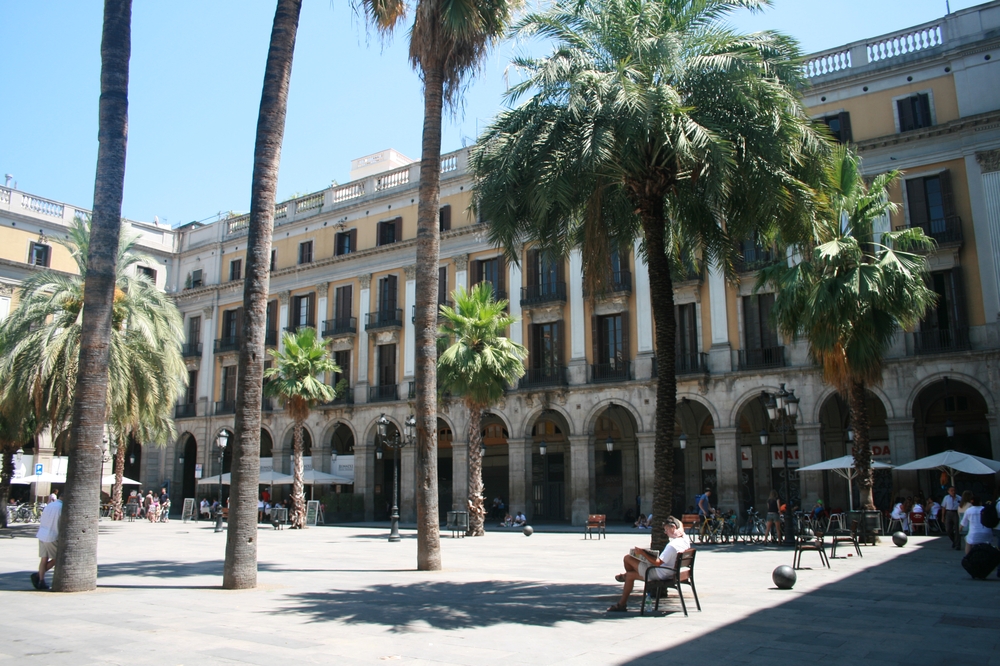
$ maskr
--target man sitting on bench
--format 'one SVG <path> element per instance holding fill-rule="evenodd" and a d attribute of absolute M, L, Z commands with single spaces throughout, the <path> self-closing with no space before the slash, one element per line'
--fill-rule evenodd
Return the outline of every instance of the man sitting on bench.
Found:
<path fill-rule="evenodd" d="M 626 572 L 616 575 L 615 580 L 624 583 L 623 593 L 618 603 L 608 608 L 608 612 L 625 612 L 627 608 L 627 602 L 636 581 L 644 581 L 647 570 L 652 566 L 665 568 L 656 570 L 650 575 L 660 580 L 672 576 L 678 553 L 685 551 L 692 548 L 679 519 L 669 515 L 664 522 L 664 530 L 669 540 L 668 544 L 658 559 L 652 556 L 645 549 L 638 547 L 633 549 L 633 554 L 626 555 L 623 561 Z"/>

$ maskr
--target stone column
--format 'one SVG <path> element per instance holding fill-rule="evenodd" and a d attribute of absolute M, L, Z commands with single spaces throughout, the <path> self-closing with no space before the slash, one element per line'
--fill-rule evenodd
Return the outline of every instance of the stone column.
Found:
<path fill-rule="evenodd" d="M 453 510 L 468 511 L 468 441 L 452 440 L 452 461 L 453 471 L 452 490 Z"/>
<path fill-rule="evenodd" d="M 202 353 L 198 381 L 198 395 L 199 403 L 203 397 L 207 403 L 202 411 L 202 415 L 211 415 L 211 403 L 213 395 L 215 365 L 214 356 L 215 319 L 214 315 L 216 308 L 210 306 L 203 308 L 202 315 L 203 320 L 202 329 Z"/>
<path fill-rule="evenodd" d="M 461 255 L 456 255 L 452 258 L 456 271 L 456 288 L 461 287 L 467 290 L 468 288 L 468 254 L 459 254 Z"/>
<path fill-rule="evenodd" d="M 995 460 L 1000 460 L 1000 423 L 999 425 L 997 415 L 989 414 L 986 417 L 990 434 L 992 451 L 992 458 Z"/>
<path fill-rule="evenodd" d="M 1000 317 L 1000 149 L 976 152 L 975 158 L 969 154 L 965 159 L 967 175 L 979 266 L 979 274 L 986 322 L 996 322 Z M 995 438 L 994 447 L 998 446 Z"/>
<path fill-rule="evenodd" d="M 636 241 L 633 248 L 634 262 L 635 268 L 634 272 L 636 308 L 636 328 L 637 356 L 635 366 L 635 379 L 640 380 L 649 379 L 652 375 L 652 360 L 655 354 L 651 297 L 648 266 L 640 252 L 641 242 Z"/>
<path fill-rule="evenodd" d="M 885 419 L 888 430 L 891 463 L 896 466 L 917 460 L 913 418 L 899 418 L 897 419 Z M 919 475 L 917 471 L 903 472 L 893 471 L 894 489 L 909 488 L 912 492 L 919 489 Z"/>
<path fill-rule="evenodd" d="M 523 324 L 521 315 L 520 296 L 522 284 L 522 271 L 520 266 L 511 262 L 508 266 L 509 310 L 510 314 L 517 319 L 517 323 L 510 327 L 510 339 L 519 344 L 523 344 Z M 518 256 L 521 256 L 520 249 L 518 247 Z"/>
<path fill-rule="evenodd" d="M 413 306 L 415 302 L 415 265 L 404 266 L 405 281 L 405 292 L 403 308 L 404 330 L 404 381 L 413 379 L 415 372 L 415 325 L 413 319 Z"/>
<path fill-rule="evenodd" d="M 355 479 L 355 485 L 354 492 L 362 494 L 364 498 L 364 521 L 374 521 L 374 496 L 375 472 L 374 447 L 366 441 L 356 441 L 354 453 Z"/>
<path fill-rule="evenodd" d="M 736 428 L 715 428 L 714 432 L 717 467 L 717 507 L 723 511 L 728 510 L 739 511 L 739 497 L 740 461 L 739 436 Z"/>
<path fill-rule="evenodd" d="M 593 474 L 593 457 L 590 444 L 590 437 L 586 435 L 569 436 L 570 450 L 570 477 L 571 499 L 571 524 L 575 526 L 584 525 L 591 510 L 590 501 L 591 478 Z"/>
<path fill-rule="evenodd" d="M 508 511 L 513 515 L 522 510 L 530 520 L 531 515 L 532 469 L 532 450 L 533 442 L 531 438 L 515 439 L 509 437 L 508 442 L 509 470 L 509 492 Z"/>
<path fill-rule="evenodd" d="M 709 351 L 709 365 L 712 373 L 723 373 L 732 371 L 732 356 L 729 338 L 726 284 L 722 268 L 715 263 L 711 263 L 709 270 L 708 278 L 709 286 L 709 305 L 712 345 Z"/>
<path fill-rule="evenodd" d="M 637 440 L 639 463 L 639 489 L 638 493 L 641 497 L 641 511 L 647 515 L 652 512 L 655 457 L 655 432 L 643 432 L 637 434 Z M 626 497 L 624 501 L 629 502 L 631 498 Z"/>
<path fill-rule="evenodd" d="M 799 465 L 803 467 L 818 463 L 823 461 L 822 442 L 821 433 L 823 424 L 817 423 L 811 424 L 796 424 L 795 429 L 799 451 Z M 823 498 L 824 492 L 823 480 L 824 476 L 822 472 L 806 472 L 798 474 L 800 487 L 801 507 L 805 510 L 815 505 L 816 500 Z"/>
<path fill-rule="evenodd" d="M 409 523 L 416 522 L 416 494 L 415 489 L 416 481 L 415 464 L 416 458 L 415 443 L 398 450 L 395 455 L 400 456 L 399 466 L 400 482 L 399 501 L 400 521 Z"/>
<path fill-rule="evenodd" d="M 354 399 L 356 404 L 366 403 L 368 398 L 369 349 L 368 336 L 365 327 L 366 317 L 370 310 L 370 294 L 371 274 L 365 274 L 358 277 L 360 285 L 359 306 L 359 323 L 357 337 L 357 381 L 354 388 Z"/>

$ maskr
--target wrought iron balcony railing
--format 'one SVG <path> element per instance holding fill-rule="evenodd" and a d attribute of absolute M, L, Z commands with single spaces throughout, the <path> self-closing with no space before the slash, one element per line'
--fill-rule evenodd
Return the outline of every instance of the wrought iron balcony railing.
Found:
<path fill-rule="evenodd" d="M 567 385 L 567 370 L 566 366 L 560 365 L 543 368 L 527 368 L 525 375 L 519 380 L 519 388 L 523 389 L 530 388 L 536 388 L 554 386 L 563 386 Z"/>
<path fill-rule="evenodd" d="M 225 336 L 215 340 L 214 349 L 214 353 L 222 353 L 226 352 L 237 351 L 240 349 L 241 341 L 241 336 Z"/>
<path fill-rule="evenodd" d="M 366 314 L 366 323 L 365 330 L 369 331 L 390 328 L 401 328 L 403 324 L 403 312 L 401 308 L 382 310 Z"/>
<path fill-rule="evenodd" d="M 550 282 L 546 283 L 526 286 L 521 288 L 521 294 L 520 303 L 522 307 L 559 302 L 566 303 L 566 286 L 565 282 Z"/>
<path fill-rule="evenodd" d="M 785 366 L 785 355 L 783 346 L 774 346 L 754 349 L 743 349 L 739 350 L 738 361 L 738 367 L 740 371 L 781 367 Z"/>
<path fill-rule="evenodd" d="M 914 332 L 914 354 L 922 355 L 971 350 L 968 328 L 962 327 L 955 328 L 933 329 Z"/>
<path fill-rule="evenodd" d="M 632 378 L 631 372 L 632 366 L 631 361 L 619 361 L 614 363 L 590 364 L 590 383 L 604 383 L 628 381 Z"/>
<path fill-rule="evenodd" d="M 187 343 L 182 346 L 182 355 L 184 358 L 199 357 L 201 356 L 203 347 L 201 343 Z"/>
<path fill-rule="evenodd" d="M 177 404 L 175 407 L 175 418 L 179 419 L 182 418 L 191 418 L 197 415 L 197 403 L 189 403 L 187 404 Z"/>
<path fill-rule="evenodd" d="M 333 336 L 355 334 L 357 333 L 357 318 L 353 317 L 341 317 L 324 321 L 323 330 L 323 336 Z"/>
<path fill-rule="evenodd" d="M 399 392 L 397 383 L 387 385 L 373 386 L 369 387 L 369 402 L 386 402 L 399 400 Z"/>

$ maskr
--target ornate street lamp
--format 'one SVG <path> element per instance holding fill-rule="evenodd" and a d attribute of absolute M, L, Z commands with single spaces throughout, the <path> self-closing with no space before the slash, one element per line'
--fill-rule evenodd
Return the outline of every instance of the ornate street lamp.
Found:
<path fill-rule="evenodd" d="M 547 444 L 546 442 L 543 438 L 539 443 L 539 451 L 541 456 L 545 456 L 547 451 Z"/>
<path fill-rule="evenodd" d="M 784 485 L 784 493 L 786 505 L 784 520 L 784 544 L 794 546 L 795 541 L 789 480 L 787 432 L 793 428 L 797 415 L 799 399 L 795 397 L 793 390 L 786 390 L 785 384 L 781 383 L 779 391 L 775 394 L 763 393 L 762 398 L 766 397 L 765 406 L 769 419 L 776 424 L 774 429 L 782 433 Z M 766 445 L 768 440 L 767 430 L 762 430 L 760 434 L 761 445 Z"/>
<path fill-rule="evenodd" d="M 399 450 L 413 442 L 415 438 L 416 422 L 415 416 L 411 414 L 405 419 L 402 439 L 398 430 L 395 431 L 392 437 L 388 437 L 388 429 L 389 421 L 383 413 L 376 422 L 379 441 L 376 450 L 376 457 L 381 460 L 383 453 L 383 447 L 388 447 L 394 450 L 393 506 L 392 506 L 390 534 L 388 538 L 388 542 L 400 542 L 400 537 L 398 527 L 399 520 L 398 497 Z"/>
<path fill-rule="evenodd" d="M 612 452 L 614 449 L 614 441 L 610 435 L 606 439 L 605 443 L 606 449 L 608 452 Z"/>
<path fill-rule="evenodd" d="M 224 455 L 229 439 L 229 433 L 225 430 L 221 430 L 217 437 L 216 443 L 219 450 L 219 504 L 216 514 L 216 523 L 214 532 L 223 532 L 222 489 L 222 479 L 223 473 Z"/>
<path fill-rule="evenodd" d="M 679 438 L 679 448 L 685 451 L 688 439 L 687 434 L 682 432 Z"/>

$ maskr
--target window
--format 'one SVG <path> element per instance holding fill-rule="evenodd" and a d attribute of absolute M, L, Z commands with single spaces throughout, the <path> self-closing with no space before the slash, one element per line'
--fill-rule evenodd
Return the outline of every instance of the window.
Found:
<path fill-rule="evenodd" d="M 438 305 L 444 304 L 448 304 L 448 271 L 447 266 L 439 266 L 438 283 L 438 294 L 437 301 Z"/>
<path fill-rule="evenodd" d="M 235 403 L 236 399 L 237 366 L 227 366 L 223 367 L 221 391 L 222 395 L 222 402 Z"/>
<path fill-rule="evenodd" d="M 899 127 L 899 131 L 903 132 L 926 127 L 930 127 L 933 123 L 931 115 L 930 98 L 928 93 L 919 93 L 896 101 Z"/>
<path fill-rule="evenodd" d="M 698 353 L 697 334 L 696 305 L 692 303 L 675 306 L 676 338 L 676 354 L 679 359 L 691 358 Z"/>
<path fill-rule="evenodd" d="M 292 301 L 291 324 L 293 328 L 308 327 L 315 327 L 315 293 L 302 295 L 293 297 Z"/>
<path fill-rule="evenodd" d="M 505 267 L 503 257 L 495 257 L 495 258 L 477 261 L 475 263 L 475 285 L 484 282 L 489 282 L 493 287 L 495 299 L 501 299 L 506 298 L 505 283 L 504 277 Z"/>
<path fill-rule="evenodd" d="M 744 331 L 744 349 L 755 350 L 778 347 L 777 331 L 771 325 L 771 311 L 774 305 L 775 297 L 773 293 L 755 295 L 743 297 Z"/>
<path fill-rule="evenodd" d="M 397 383 L 396 368 L 396 344 L 389 344 L 377 346 L 378 354 L 378 378 L 379 386 L 392 386 Z"/>
<path fill-rule="evenodd" d="M 850 117 L 849 112 L 840 112 L 840 113 L 827 116 L 819 120 L 828 127 L 830 133 L 837 142 L 842 143 L 847 143 L 853 140 Z"/>
<path fill-rule="evenodd" d="M 223 311 L 222 324 L 222 337 L 226 340 L 231 342 L 236 340 L 240 334 L 242 326 L 243 307 L 230 310 Z"/>
<path fill-rule="evenodd" d="M 277 259 L 276 249 L 271 249 L 269 269 L 273 273 L 277 267 L 277 263 L 276 259 Z"/>
<path fill-rule="evenodd" d="M 620 371 L 624 368 L 629 356 L 628 341 L 628 328 L 626 315 L 619 313 L 614 315 L 594 317 L 594 334 L 593 338 L 594 350 L 594 362 L 601 369 L 613 371 Z"/>
<path fill-rule="evenodd" d="M 529 360 L 538 377 L 555 377 L 562 365 L 563 330 L 564 326 L 562 321 L 531 325 L 531 331 Z"/>
<path fill-rule="evenodd" d="M 198 372 L 197 370 L 189 370 L 188 385 L 186 392 L 186 404 L 191 405 L 197 403 L 197 394 Z"/>
<path fill-rule="evenodd" d="M 333 359 L 336 365 L 340 368 L 340 372 L 334 373 L 332 379 L 334 388 L 338 385 L 341 380 L 347 380 L 349 385 L 350 380 L 351 358 L 351 350 L 341 350 L 333 353 Z M 338 398 L 345 398 L 346 396 L 338 396 Z"/>
<path fill-rule="evenodd" d="M 278 301 L 272 300 L 267 302 L 266 313 L 266 318 L 265 345 L 277 345 L 278 315 Z"/>
<path fill-rule="evenodd" d="M 402 240 L 402 218 L 398 217 L 391 220 L 379 222 L 377 229 L 377 245 L 381 246 L 395 243 Z"/>
<path fill-rule="evenodd" d="M 335 318 L 338 324 L 349 322 L 352 315 L 353 307 L 353 287 L 350 285 L 335 288 Z"/>
<path fill-rule="evenodd" d="M 352 230 L 337 233 L 335 239 L 335 256 L 341 256 L 356 251 L 357 233 L 357 229 L 350 229 Z"/>
<path fill-rule="evenodd" d="M 51 246 L 44 244 L 31 242 L 29 246 L 29 251 L 28 264 L 41 267 L 49 267 L 51 258 Z"/>
<path fill-rule="evenodd" d="M 397 308 L 397 287 L 398 279 L 396 275 L 389 275 L 379 279 L 379 290 L 378 311 L 382 313 L 394 315 Z"/>
<path fill-rule="evenodd" d="M 531 250 L 528 257 L 527 270 L 527 282 L 537 296 L 547 296 L 556 295 L 558 291 L 558 285 L 563 282 L 562 262 L 551 258 L 547 253 L 536 250 Z"/>
<path fill-rule="evenodd" d="M 443 232 L 451 230 L 451 205 L 444 205 L 439 210 L 439 231 Z"/>
<path fill-rule="evenodd" d="M 201 332 L 201 316 L 190 317 L 188 321 L 188 326 L 187 341 L 189 345 L 196 345 L 200 342 Z"/>
<path fill-rule="evenodd" d="M 230 281 L 234 281 L 242 279 L 242 259 L 235 259 L 230 262 L 229 279 Z"/>
<path fill-rule="evenodd" d="M 299 244 L 299 252 L 298 263 L 301 264 L 311 263 L 313 260 L 313 241 L 307 241 Z"/>
<path fill-rule="evenodd" d="M 157 275 L 157 271 L 151 267 L 141 266 L 137 266 L 137 273 L 148 278 L 155 286 Z"/>
<path fill-rule="evenodd" d="M 964 300 L 960 269 L 953 269 L 944 271 L 932 272 L 929 277 L 930 286 L 938 295 L 938 301 L 935 307 L 931 308 L 921 323 L 921 331 L 931 331 L 952 330 L 963 327 L 965 323 Z"/>
<path fill-rule="evenodd" d="M 203 273 L 202 269 L 196 269 L 192 271 L 191 276 L 190 284 L 191 288 L 198 288 L 203 286 L 204 282 L 203 277 Z"/>
<path fill-rule="evenodd" d="M 953 196 L 950 177 L 950 172 L 946 170 L 936 175 L 906 180 L 907 208 L 910 226 L 922 228 L 926 234 L 933 237 L 939 242 L 961 239 L 953 235 L 961 232 L 955 216 Z"/>

